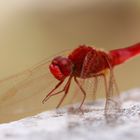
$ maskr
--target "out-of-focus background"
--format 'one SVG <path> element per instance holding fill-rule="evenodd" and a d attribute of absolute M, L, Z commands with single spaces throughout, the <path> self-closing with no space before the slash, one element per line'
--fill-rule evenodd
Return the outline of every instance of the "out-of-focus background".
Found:
<path fill-rule="evenodd" d="M 47 57 L 54 55 L 61 51 L 69 49 L 74 48 L 81 44 L 85 44 L 93 46 L 107 50 L 124 47 L 134 44 L 140 41 L 140 1 L 138 0 L 91 0 L 73 0 L 69 1 L 61 0 L 57 1 L 49 0 L 11 0 L 7 1 L 3 0 L 0 3 L 0 80 L 8 76 L 15 74 L 24 70 L 39 62 Z M 33 97 L 27 103 L 25 99 L 21 104 L 16 104 L 16 102 L 12 102 L 12 104 L 6 106 L 0 102 L 0 122 L 6 122 L 24 117 L 24 116 L 33 115 L 48 108 L 42 107 L 42 103 L 36 103 L 38 96 Z M 116 79 L 118 83 L 120 91 L 128 90 L 128 89 L 140 87 L 140 79 L 139 75 L 140 69 L 140 57 L 136 57 L 130 61 L 118 67 L 115 71 Z M 23 107 L 31 109 L 28 111 L 19 109 Z M 6 96 L 9 100 L 13 97 Z M 34 109 L 39 107 L 42 109 Z M 0 96 L 4 94 L 0 93 Z M 15 111 L 17 108 L 17 112 Z"/>

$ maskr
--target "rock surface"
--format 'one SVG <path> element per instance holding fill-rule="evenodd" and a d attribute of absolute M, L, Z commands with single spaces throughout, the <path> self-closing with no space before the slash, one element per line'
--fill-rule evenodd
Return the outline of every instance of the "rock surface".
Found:
<path fill-rule="evenodd" d="M 104 114 L 104 110 L 103 108 L 104 104 L 104 100 L 99 100 L 93 103 L 88 103 L 84 106 L 85 110 L 84 114 L 80 113 L 68 113 L 66 108 L 57 110 L 44 112 L 35 116 L 26 118 L 21 120 L 9 123 L 0 125 L 0 140 L 32 140 L 30 139 L 37 140 L 55 140 L 59 138 L 59 140 L 95 140 L 134 140 L 138 140 L 140 136 L 140 89 L 136 89 L 127 92 L 121 95 L 123 101 L 122 106 L 121 112 L 119 115 L 118 119 L 110 123 L 107 123 Z"/>

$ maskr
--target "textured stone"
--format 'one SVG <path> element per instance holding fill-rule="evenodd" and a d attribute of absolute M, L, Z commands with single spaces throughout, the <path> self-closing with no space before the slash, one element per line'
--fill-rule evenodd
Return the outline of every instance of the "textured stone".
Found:
<path fill-rule="evenodd" d="M 0 124 L 0 140 L 32 140 L 30 139 L 37 140 L 58 140 L 56 139 L 63 140 L 90 140 L 127 140 L 138 140 L 140 136 L 140 89 L 136 89 L 127 92 L 121 95 L 122 101 L 122 108 L 119 115 L 118 119 L 110 123 L 107 123 L 104 114 L 104 100 L 99 100 L 93 103 L 87 103 L 84 107 L 84 115 L 80 112 L 70 113 L 69 109 L 64 108 L 57 110 L 50 111 L 44 112 L 35 116 L 30 117 L 17 121 L 5 124 Z"/>

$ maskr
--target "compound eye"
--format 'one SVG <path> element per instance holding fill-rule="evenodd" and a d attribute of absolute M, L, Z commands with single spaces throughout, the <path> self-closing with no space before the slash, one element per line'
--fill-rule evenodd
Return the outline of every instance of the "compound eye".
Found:
<path fill-rule="evenodd" d="M 69 63 L 65 60 L 61 60 L 63 61 L 61 62 L 63 66 L 67 66 L 68 64 Z"/>
<path fill-rule="evenodd" d="M 58 61 L 57 60 L 53 60 L 52 63 L 52 64 L 57 65 L 58 63 Z"/>

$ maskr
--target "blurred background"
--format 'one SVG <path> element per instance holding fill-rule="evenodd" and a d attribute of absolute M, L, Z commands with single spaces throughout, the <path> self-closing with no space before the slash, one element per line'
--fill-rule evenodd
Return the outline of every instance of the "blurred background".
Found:
<path fill-rule="evenodd" d="M 8 1 L 2 0 L 0 2 L 0 79 L 4 78 L 22 71 L 36 64 L 46 58 L 54 55 L 61 51 L 74 48 L 81 44 L 84 44 L 93 46 L 107 50 L 124 47 L 134 44 L 140 41 L 140 1 L 138 0 L 75 0 L 68 1 L 62 0 L 6 0 Z M 6 105 L 0 102 L 0 123 L 7 122 L 21 118 L 25 116 L 32 115 L 47 109 L 50 107 L 43 106 L 37 99 L 39 97 L 33 96 L 32 99 L 26 100 L 20 103 L 12 102 L 12 98 L 7 96 L 9 103 L 11 99 L 12 104 Z M 121 92 L 130 89 L 140 87 L 140 79 L 139 75 L 140 69 L 140 57 L 137 57 L 122 65 L 115 69 L 116 79 Z M 20 108 L 28 108 L 30 105 L 30 110 L 22 109 Z M 53 104 L 50 109 L 55 107 Z M 1 92 L 0 96 L 4 94 Z M 41 96 L 44 97 L 45 93 Z M 99 97 L 103 97 L 101 94 Z"/>

